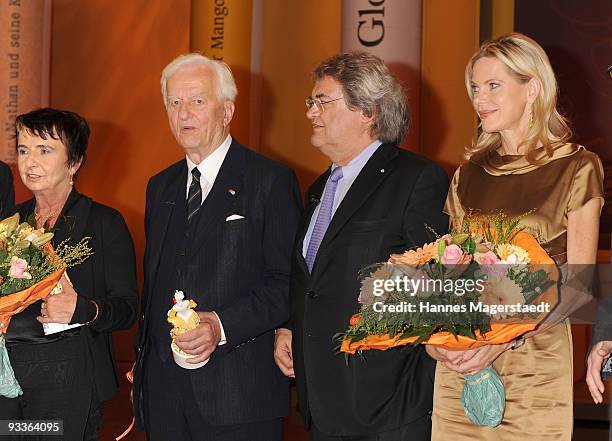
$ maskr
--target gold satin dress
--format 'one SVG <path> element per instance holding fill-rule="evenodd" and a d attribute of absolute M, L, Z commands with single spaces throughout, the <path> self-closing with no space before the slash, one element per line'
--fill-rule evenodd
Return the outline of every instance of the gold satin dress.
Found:
<path fill-rule="evenodd" d="M 486 214 L 502 211 L 511 216 L 520 215 L 535 209 L 533 213 L 524 218 L 521 223 L 541 241 L 543 247 L 559 265 L 566 262 L 568 212 L 578 209 L 592 198 L 603 198 L 603 169 L 598 156 L 576 144 L 567 143 L 554 149 L 552 157 L 548 157 L 543 148 L 537 150 L 538 165 L 530 164 L 523 155 L 500 155 L 494 151 L 477 154 L 456 171 L 451 184 L 445 210 L 451 217 L 453 225 L 458 225 L 469 211 Z M 515 350 L 508 350 L 498 357 L 493 364 L 504 384 L 506 393 L 506 407 L 502 423 L 495 428 L 481 427 L 470 422 L 461 406 L 460 397 L 464 383 L 463 377 L 438 363 L 436 370 L 432 424 L 432 441 L 486 440 L 497 441 L 571 441 L 573 422 L 573 387 L 572 344 L 569 324 L 563 323 L 526 339 L 525 344 Z"/>

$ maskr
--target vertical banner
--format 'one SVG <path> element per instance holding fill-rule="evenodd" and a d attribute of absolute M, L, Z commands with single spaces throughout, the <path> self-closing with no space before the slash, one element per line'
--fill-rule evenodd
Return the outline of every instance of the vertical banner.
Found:
<path fill-rule="evenodd" d="M 249 142 L 251 78 L 251 38 L 253 7 L 253 0 L 191 0 L 191 21 L 190 42 L 191 50 L 199 52 L 211 58 L 224 61 L 231 67 L 238 89 L 238 97 L 236 101 L 236 109 L 231 126 L 232 135 L 245 144 Z"/>
<path fill-rule="evenodd" d="M 0 115 L 2 127 L 2 135 L 0 145 L 0 160 L 11 164 L 15 164 L 16 156 L 15 151 L 14 120 L 17 115 L 35 108 L 48 105 L 49 98 L 51 19 L 51 0 L 0 0 L 0 27 L 3 31 L 0 35 Z"/>
<path fill-rule="evenodd" d="M 398 76 L 406 90 L 408 96 L 412 120 L 411 128 L 403 145 L 413 151 L 419 151 L 419 143 L 421 70 L 422 0 L 342 0 L 342 51 L 365 51 L 370 52 L 382 58 L 394 74 Z"/>
<path fill-rule="evenodd" d="M 263 50 L 264 20 L 264 4 L 265 0 L 252 0 L 253 3 L 252 12 L 251 45 L 250 82 L 249 128 L 249 147 L 256 151 L 261 151 L 262 124 L 263 96 L 262 56 Z"/>

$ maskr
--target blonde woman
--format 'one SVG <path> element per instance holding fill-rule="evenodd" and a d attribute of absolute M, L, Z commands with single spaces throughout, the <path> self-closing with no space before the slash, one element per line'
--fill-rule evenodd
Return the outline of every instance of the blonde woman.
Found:
<path fill-rule="evenodd" d="M 445 209 L 455 224 L 460 222 L 470 209 L 486 215 L 501 210 L 511 216 L 536 210 L 523 219 L 522 224 L 537 234 L 546 250 L 558 264 L 595 264 L 600 214 L 603 201 L 603 173 L 600 159 L 582 146 L 568 142 L 571 132 L 564 118 L 557 109 L 557 83 L 546 53 L 535 41 L 521 34 L 511 34 L 484 43 L 468 62 L 465 73 L 467 91 L 480 120 L 481 133 L 466 153 L 467 161 L 455 172 Z M 561 323 L 506 344 L 490 345 L 467 351 L 449 351 L 428 347 L 428 353 L 438 361 L 435 384 L 432 440 L 570 440 L 572 432 L 572 345 L 569 324 Z M 506 407 L 502 423 L 494 428 L 476 426 L 467 419 L 460 402 L 464 374 L 475 374 L 492 362 L 504 384 L 506 392 Z"/>

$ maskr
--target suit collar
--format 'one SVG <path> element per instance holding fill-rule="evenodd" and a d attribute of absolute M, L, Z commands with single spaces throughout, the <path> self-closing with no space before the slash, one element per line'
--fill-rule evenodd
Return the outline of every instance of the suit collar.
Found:
<path fill-rule="evenodd" d="M 148 274 L 155 274 L 161 255 L 164 240 L 171 215 L 179 197 L 185 198 L 185 191 L 187 179 L 187 167 L 185 159 L 173 164 L 169 170 L 168 174 L 160 185 L 163 186 L 158 199 L 151 204 L 158 205 L 150 215 L 147 240 L 147 246 L 150 250 L 150 254 L 146 253 L 153 258 L 149 263 L 149 267 Z"/>
<path fill-rule="evenodd" d="M 393 168 L 393 161 L 399 153 L 399 149 L 394 144 L 382 144 L 365 165 L 351 186 L 346 195 L 338 207 L 327 230 L 319 248 L 313 268 L 313 275 L 316 271 L 319 257 L 331 243 L 352 216 L 368 199 L 376 190 Z M 312 186 L 311 191 L 315 201 L 321 198 L 330 170 L 329 168 Z M 307 220 L 301 236 L 302 244 L 312 213 L 318 202 L 309 203 L 307 211 Z M 301 255 L 301 247 L 299 250 Z"/>
<path fill-rule="evenodd" d="M 76 189 L 73 189 L 68 198 L 54 227 L 54 235 L 53 244 L 56 245 L 67 239 L 74 238 L 81 238 L 85 236 L 85 228 L 87 223 L 83 220 L 88 218 L 92 207 L 92 200 L 89 198 L 80 194 Z"/>
<path fill-rule="evenodd" d="M 246 215 L 239 212 L 238 203 L 242 196 L 244 176 L 246 165 L 246 148 L 240 145 L 237 141 L 233 140 L 213 185 L 198 214 L 197 232 L 193 249 L 198 249 L 202 247 L 217 234 L 215 225 L 224 223 L 227 216 L 234 214 Z"/>
<path fill-rule="evenodd" d="M 215 232 L 211 225 L 215 222 L 224 222 L 227 215 L 243 187 L 243 176 L 245 169 L 245 148 L 235 140 L 233 140 L 212 187 L 198 214 L 197 227 L 199 233 L 196 239 L 196 248 L 202 246 Z M 164 180 L 158 208 L 152 215 L 150 230 L 152 237 L 147 239 L 147 243 L 151 248 L 150 256 L 154 256 L 148 274 L 155 274 L 172 212 L 180 198 L 185 198 L 185 194 L 187 178 L 187 160 L 182 160 L 172 166 Z"/>

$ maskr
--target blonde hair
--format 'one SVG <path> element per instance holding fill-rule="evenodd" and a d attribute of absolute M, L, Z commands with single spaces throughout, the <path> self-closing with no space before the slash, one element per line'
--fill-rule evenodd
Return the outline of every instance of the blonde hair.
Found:
<path fill-rule="evenodd" d="M 487 57 L 495 58 L 504 64 L 510 74 L 522 83 L 526 83 L 532 78 L 538 80 L 541 85 L 541 89 L 532 106 L 533 125 L 530 124 L 526 137 L 520 145 L 526 147 L 526 157 L 529 162 L 535 163 L 535 150 L 539 143 L 543 145 L 548 155 L 552 156 L 553 148 L 564 143 L 571 137 L 572 133 L 566 119 L 557 109 L 558 85 L 548 57 L 542 47 L 532 39 L 520 33 L 511 33 L 483 43 L 480 48 L 471 58 L 467 64 L 465 71 L 465 80 L 468 96 L 473 99 L 471 84 L 474 66 L 479 59 Z M 466 155 L 468 159 L 476 153 L 496 149 L 501 146 L 501 136 L 498 132 L 489 133 L 482 131 L 470 147 L 466 147 Z"/>

